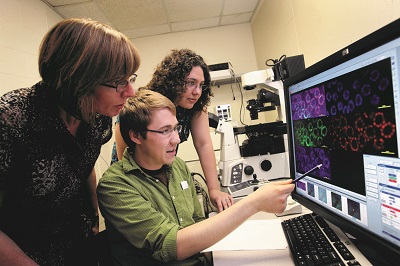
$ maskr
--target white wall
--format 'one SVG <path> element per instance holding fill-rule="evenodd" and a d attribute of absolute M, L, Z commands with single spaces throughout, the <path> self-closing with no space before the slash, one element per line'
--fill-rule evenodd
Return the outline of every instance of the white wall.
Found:
<path fill-rule="evenodd" d="M 400 1 L 396 0 L 316 0 L 263 0 L 255 17 L 252 22 L 252 28 L 258 68 L 263 70 L 267 59 L 277 59 L 284 54 L 290 56 L 304 54 L 306 67 L 315 63 L 368 34 L 395 20 L 400 18 Z"/>
<path fill-rule="evenodd" d="M 53 25 L 62 20 L 60 16 L 40 0 L 0 0 L 0 85 L 0 95 L 12 90 L 24 87 L 29 87 L 41 80 L 38 68 L 38 57 L 40 44 L 45 34 Z M 112 141 L 102 149 L 102 158 L 100 158 L 96 167 L 99 176 L 108 166 L 110 159 Z"/>
<path fill-rule="evenodd" d="M 61 17 L 42 2 L 38 0 L 0 0 L 0 85 L 0 96 L 11 90 L 32 85 L 40 80 L 37 62 L 40 42 L 49 28 L 62 19 Z"/>
<path fill-rule="evenodd" d="M 138 49 L 142 60 L 141 66 L 138 72 L 137 86 L 145 85 L 150 79 L 155 67 L 171 49 L 177 49 L 188 48 L 193 50 L 204 58 L 207 64 L 213 64 L 227 62 L 231 63 L 236 74 L 239 75 L 256 69 L 256 60 L 250 23 L 231 26 L 224 26 L 216 28 L 189 31 L 132 39 L 132 41 Z"/>

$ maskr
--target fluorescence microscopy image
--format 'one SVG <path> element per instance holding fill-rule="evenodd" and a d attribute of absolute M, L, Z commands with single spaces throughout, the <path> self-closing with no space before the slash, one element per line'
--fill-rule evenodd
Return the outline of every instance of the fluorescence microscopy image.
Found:
<path fill-rule="evenodd" d="M 322 147 L 334 150 L 342 150 L 372 154 L 378 155 L 385 151 L 387 156 L 397 156 L 397 145 L 395 119 L 392 109 L 382 109 L 381 111 L 371 112 L 356 113 L 352 115 L 341 115 L 303 120 L 298 120 L 293 122 L 293 129 L 295 137 L 295 144 L 300 146 L 313 147 Z"/>
<path fill-rule="evenodd" d="M 336 78 L 297 94 L 292 97 L 294 118 L 293 127 L 296 145 L 311 147 L 322 147 L 334 150 L 341 150 L 396 157 L 397 153 L 396 124 L 394 110 L 394 100 L 391 77 L 392 73 L 390 59 L 387 58 Z"/>
<path fill-rule="evenodd" d="M 327 179 L 331 179 L 330 155 L 330 151 L 328 149 L 318 148 L 313 148 L 301 146 L 295 146 L 295 149 L 297 161 L 296 168 L 298 172 L 304 173 L 316 166 L 322 164 L 321 168 L 314 171 L 309 176 L 317 176 L 321 178 Z"/>
<path fill-rule="evenodd" d="M 314 86 L 301 92 L 293 94 L 291 98 L 292 120 L 308 119 L 325 116 L 345 115 L 357 112 L 374 111 L 381 107 L 393 107 L 394 104 L 392 92 L 393 86 L 391 77 L 392 73 L 390 59 L 388 58 L 346 74 L 336 78 Z"/>
<path fill-rule="evenodd" d="M 390 60 L 389 58 L 386 59 L 359 69 L 341 76 L 333 80 L 327 81 L 324 85 L 326 92 L 325 98 L 326 100 L 326 111 L 329 116 L 333 116 L 341 114 L 348 114 L 358 112 L 362 112 L 370 110 L 375 110 L 379 106 L 393 106 L 393 96 L 386 92 L 392 91 L 392 76 Z"/>
<path fill-rule="evenodd" d="M 303 173 L 322 163 L 321 168 L 309 174 L 310 176 L 347 189 L 360 194 L 365 194 L 363 159 L 363 155 L 367 154 L 391 157 L 398 157 L 397 129 L 394 108 L 394 101 L 392 77 L 392 68 L 390 58 L 386 58 L 380 61 L 369 64 L 364 67 L 312 86 L 299 92 L 292 94 L 290 104 L 292 116 L 292 127 L 294 151 L 296 160 L 296 172 Z"/>
<path fill-rule="evenodd" d="M 293 111 L 293 120 L 312 118 L 322 116 L 326 116 L 327 114 L 326 110 L 325 97 L 325 93 L 324 84 L 315 87 L 297 94 L 293 95 L 291 100 L 291 104 Z"/>
<path fill-rule="evenodd" d="M 318 118 L 303 120 L 298 120 L 293 122 L 293 126 L 294 130 L 296 145 L 311 147 L 320 147 L 324 145 L 327 140 L 328 134 L 328 128 L 326 124 L 327 117 Z"/>
<path fill-rule="evenodd" d="M 332 121 L 328 129 L 331 148 L 337 150 L 344 150 L 356 152 L 361 152 L 369 154 L 382 155 L 382 151 L 388 156 L 397 156 L 397 145 L 395 119 L 393 112 L 387 109 L 382 109 L 382 111 L 372 112 L 357 113 L 351 116 L 347 116 L 341 115 L 332 117 Z"/>

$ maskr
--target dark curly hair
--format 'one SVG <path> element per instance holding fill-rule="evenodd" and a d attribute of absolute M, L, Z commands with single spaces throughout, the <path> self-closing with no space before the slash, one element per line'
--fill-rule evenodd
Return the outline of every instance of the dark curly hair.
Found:
<path fill-rule="evenodd" d="M 206 111 L 208 106 L 210 105 L 210 97 L 213 96 L 210 86 L 211 82 L 210 72 L 207 65 L 204 61 L 202 57 L 198 55 L 193 51 L 189 49 L 180 49 L 182 50 L 173 49 L 161 62 L 157 67 L 150 82 L 145 86 L 138 89 L 140 90 L 147 89 L 161 93 L 172 101 L 176 106 L 179 101 L 181 96 L 185 91 L 186 89 L 184 80 L 190 73 L 193 67 L 198 66 L 202 68 L 204 75 L 204 85 L 207 85 L 207 89 L 203 90 L 201 96 L 191 110 L 195 113 L 202 111 Z"/>

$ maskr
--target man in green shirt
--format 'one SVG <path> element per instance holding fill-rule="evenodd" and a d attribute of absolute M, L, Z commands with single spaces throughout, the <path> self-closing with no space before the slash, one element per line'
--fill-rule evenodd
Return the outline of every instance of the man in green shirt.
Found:
<path fill-rule="evenodd" d="M 200 252 L 219 241 L 235 229 L 252 215 L 260 211 L 279 213 L 285 209 L 287 197 L 294 188 L 291 180 L 271 183 L 260 188 L 228 209 L 209 219 L 204 218 L 189 169 L 181 159 L 175 156 L 177 146 L 180 142 L 178 133 L 181 129 L 176 118 L 175 106 L 170 100 L 158 93 L 148 90 L 140 90 L 135 97 L 128 100 L 120 114 L 120 126 L 122 137 L 128 146 L 121 161 L 116 162 L 105 172 L 98 185 L 97 191 L 100 209 L 104 217 L 111 248 L 114 265 L 206 265 L 206 259 Z"/>

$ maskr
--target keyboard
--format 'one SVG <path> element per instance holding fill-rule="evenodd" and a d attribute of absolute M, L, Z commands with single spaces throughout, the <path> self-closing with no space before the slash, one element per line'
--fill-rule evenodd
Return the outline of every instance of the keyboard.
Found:
<path fill-rule="evenodd" d="M 294 261 L 296 266 L 312 266 L 316 265 L 321 266 L 329 265 L 330 266 L 361 265 L 348 249 L 344 243 L 342 243 L 337 235 L 323 218 L 315 214 L 305 214 L 284 221 L 281 223 Z"/>

